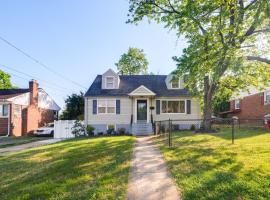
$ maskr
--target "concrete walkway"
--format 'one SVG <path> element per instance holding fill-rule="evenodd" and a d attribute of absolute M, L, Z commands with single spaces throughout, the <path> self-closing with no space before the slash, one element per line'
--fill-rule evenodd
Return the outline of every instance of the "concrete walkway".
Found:
<path fill-rule="evenodd" d="M 41 146 L 55 143 L 62 141 L 64 139 L 50 139 L 46 140 L 42 140 L 38 141 L 25 144 L 13 146 L 4 148 L 0 148 L 0 156 L 3 155 L 9 154 L 10 153 L 17 152 L 23 150 L 32 148 Z"/>
<path fill-rule="evenodd" d="M 180 200 L 178 192 L 174 183 L 171 178 L 166 166 L 165 162 L 158 148 L 154 144 L 151 137 L 139 137 L 136 141 L 134 153 L 134 157 L 132 163 L 132 168 L 130 173 L 128 191 L 128 200 Z"/>

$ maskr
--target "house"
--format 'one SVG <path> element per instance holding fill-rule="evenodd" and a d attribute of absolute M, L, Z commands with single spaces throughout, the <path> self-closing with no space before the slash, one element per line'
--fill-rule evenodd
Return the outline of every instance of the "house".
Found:
<path fill-rule="evenodd" d="M 29 83 L 29 89 L 0 89 L 0 135 L 4 135 L 21 136 L 29 133 L 33 133 L 36 129 L 46 124 L 46 123 L 53 122 L 57 115 L 60 108 L 48 94 L 42 89 L 38 87 L 38 82 L 32 79 Z"/>
<path fill-rule="evenodd" d="M 123 128 L 128 132 L 134 135 L 147 135 L 153 133 L 153 124 L 155 121 L 166 120 L 170 119 L 175 120 L 200 119 L 201 115 L 199 100 L 191 96 L 187 89 L 184 88 L 184 83 L 183 79 L 176 79 L 171 75 L 119 75 L 110 69 L 103 74 L 97 76 L 85 95 L 85 124 L 93 126 L 95 129 L 95 133 L 101 132 L 105 133 L 109 129 L 113 129 L 116 131 Z M 183 123 L 182 127 L 190 128 L 192 122 L 184 122 L 186 126 Z"/>
<path fill-rule="evenodd" d="M 237 117 L 240 119 L 263 119 L 265 115 L 270 114 L 270 88 L 264 91 L 262 91 L 258 90 L 254 88 L 247 92 L 243 92 L 229 102 L 228 101 L 228 106 L 226 110 L 219 114 L 223 117 Z"/>

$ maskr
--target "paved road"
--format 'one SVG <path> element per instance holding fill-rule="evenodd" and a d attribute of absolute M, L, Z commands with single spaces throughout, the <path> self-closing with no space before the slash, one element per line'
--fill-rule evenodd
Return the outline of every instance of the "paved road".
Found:
<path fill-rule="evenodd" d="M 139 137 L 136 141 L 134 152 L 134 157 L 132 163 L 132 168 L 130 174 L 128 190 L 128 200 L 180 200 L 179 194 L 173 181 L 171 178 L 166 166 L 165 162 L 158 148 L 154 144 L 151 137 Z"/>
<path fill-rule="evenodd" d="M 38 141 L 25 144 L 14 146 L 4 148 L 0 148 L 0 155 L 3 155 L 11 153 L 16 152 L 27 149 L 35 147 L 43 146 L 44 145 L 56 143 L 63 140 L 64 139 L 50 139 L 46 140 L 42 140 Z"/>

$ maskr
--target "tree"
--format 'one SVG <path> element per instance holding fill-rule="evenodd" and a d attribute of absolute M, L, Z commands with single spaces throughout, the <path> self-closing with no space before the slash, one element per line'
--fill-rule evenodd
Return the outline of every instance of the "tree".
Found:
<path fill-rule="evenodd" d="M 0 89 L 9 89 L 13 87 L 10 80 L 10 75 L 1 70 L 0 71 Z"/>
<path fill-rule="evenodd" d="M 128 51 L 128 52 L 123 54 L 118 62 L 119 63 L 114 64 L 116 65 L 119 72 L 125 75 L 132 75 L 143 74 L 147 74 L 148 68 L 148 64 L 149 64 L 147 60 L 143 50 L 142 49 L 134 48 L 130 47 Z"/>
<path fill-rule="evenodd" d="M 212 116 L 214 100 L 225 94 L 236 92 L 249 86 L 263 87 L 268 84 L 270 72 L 269 63 L 269 58 L 262 56 L 269 54 L 270 12 L 270 1 L 262 0 L 205 0 L 201 1 L 181 0 L 130 0 L 129 18 L 128 22 L 136 24 L 141 21 L 146 17 L 159 23 L 164 23 L 166 28 L 175 29 L 180 37 L 180 35 L 185 37 L 189 45 L 183 52 L 182 56 L 172 58 L 177 62 L 176 76 L 187 75 L 188 77 L 186 84 L 190 88 L 203 99 L 204 108 L 203 106 L 204 128 L 207 130 L 211 129 L 211 124 L 209 120 Z M 264 41 L 262 46 L 260 42 Z"/>
<path fill-rule="evenodd" d="M 84 109 L 84 96 L 82 92 L 78 93 L 80 94 L 71 94 L 70 97 L 69 95 L 65 101 L 65 109 L 62 114 L 61 113 L 60 119 L 65 120 L 72 120 L 83 119 Z"/>

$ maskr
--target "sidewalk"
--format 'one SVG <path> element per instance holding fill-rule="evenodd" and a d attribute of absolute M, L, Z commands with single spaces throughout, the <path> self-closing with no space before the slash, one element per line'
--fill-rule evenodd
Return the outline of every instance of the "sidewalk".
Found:
<path fill-rule="evenodd" d="M 137 138 L 135 147 L 134 152 L 134 157 L 132 163 L 132 168 L 130 173 L 128 191 L 128 200 L 180 200 L 178 192 L 175 185 L 171 178 L 166 166 L 165 162 L 158 148 L 154 144 L 150 137 L 141 137 Z"/>
<path fill-rule="evenodd" d="M 46 140 L 43 140 L 29 143 L 15 146 L 8 147 L 4 148 L 0 148 L 0 156 L 3 155 L 10 153 L 16 152 L 27 149 L 41 146 L 55 143 L 62 141 L 64 139 L 50 139 Z"/>

